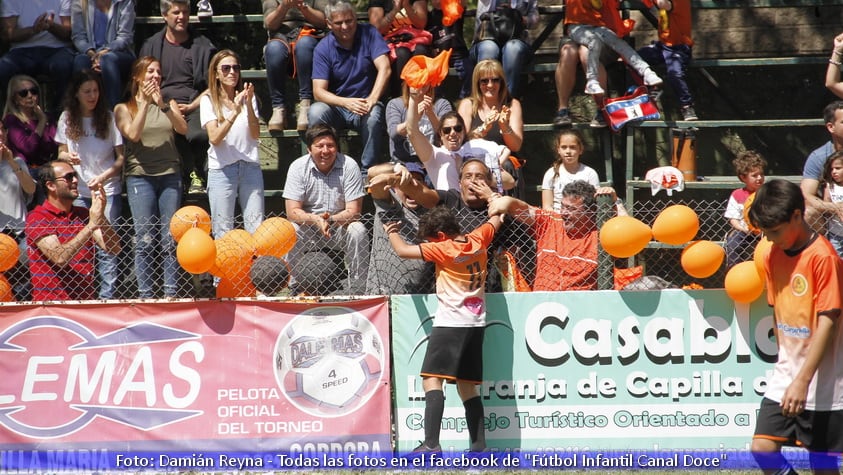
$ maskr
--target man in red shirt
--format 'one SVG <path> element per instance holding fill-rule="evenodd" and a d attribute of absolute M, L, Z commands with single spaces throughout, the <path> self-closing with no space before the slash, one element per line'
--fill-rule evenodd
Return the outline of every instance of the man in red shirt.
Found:
<path fill-rule="evenodd" d="M 92 188 L 92 203 L 90 209 L 73 206 L 73 202 L 78 196 L 77 186 L 79 178 L 70 164 L 62 161 L 54 161 L 42 166 L 40 179 L 48 198 L 27 215 L 26 228 L 29 263 L 32 280 L 32 300 L 90 300 L 96 298 L 96 286 L 94 280 L 94 268 L 95 244 L 113 255 L 120 251 L 119 238 L 105 217 L 105 194 L 101 184 Z"/>
<path fill-rule="evenodd" d="M 563 188 L 562 208 L 560 213 L 543 210 L 511 197 L 505 196 L 491 200 L 489 204 L 489 215 L 508 214 L 517 220 L 529 225 L 537 242 L 537 263 L 533 291 L 586 290 L 597 290 L 598 229 L 595 218 L 596 212 L 596 195 L 610 195 L 615 203 L 618 215 L 627 215 L 622 202 L 618 200 L 614 189 L 610 187 L 602 187 L 598 189 L 583 181 L 573 181 Z"/>

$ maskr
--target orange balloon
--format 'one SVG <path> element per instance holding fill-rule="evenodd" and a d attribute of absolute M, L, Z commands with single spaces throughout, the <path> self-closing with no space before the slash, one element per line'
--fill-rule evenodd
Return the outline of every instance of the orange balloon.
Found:
<path fill-rule="evenodd" d="M 725 250 L 719 245 L 707 240 L 702 240 L 689 243 L 683 250 L 681 254 L 681 264 L 683 269 L 691 276 L 697 278 L 706 278 L 716 273 L 722 264 L 725 257 Z"/>
<path fill-rule="evenodd" d="M 256 289 L 248 277 L 241 279 L 230 279 L 224 278 L 220 279 L 216 288 L 216 298 L 223 298 L 256 297 Z"/>
<path fill-rule="evenodd" d="M 762 236 L 756 246 L 753 256 L 753 261 L 760 276 L 762 277 L 762 281 L 764 281 L 766 277 L 766 260 L 770 253 L 773 244 L 766 236 Z"/>
<path fill-rule="evenodd" d="M 754 301 L 760 297 L 764 289 L 764 283 L 757 271 L 755 265 L 751 260 L 734 265 L 728 272 L 725 279 L 725 289 L 730 298 L 737 302 L 744 303 L 749 303 Z"/>
<path fill-rule="evenodd" d="M 281 258 L 288 253 L 296 243 L 297 238 L 293 224 L 289 221 L 280 217 L 273 217 L 262 222 L 253 234 L 256 248 L 256 255 L 261 256 L 272 256 Z"/>
<path fill-rule="evenodd" d="M 16 265 L 20 256 L 20 251 L 17 243 L 14 238 L 6 234 L 0 234 L 0 272 L 4 272 L 10 269 Z"/>
<path fill-rule="evenodd" d="M 604 250 L 613 257 L 624 258 L 633 256 L 645 248 L 650 241 L 652 236 L 652 232 L 648 226 L 639 220 L 629 216 L 616 216 L 605 222 L 601 228 L 599 234 L 600 243 Z"/>
<path fill-rule="evenodd" d="M 754 200 L 756 196 L 755 191 L 749 195 L 744 203 L 743 208 L 743 219 L 747 226 L 750 231 L 755 234 L 760 234 L 760 230 L 752 224 L 749 218 L 749 211 Z"/>
<path fill-rule="evenodd" d="M 230 240 L 234 242 L 245 249 L 254 254 L 256 247 L 256 242 L 253 236 L 249 232 L 242 229 L 232 229 L 223 235 L 222 239 L 226 240 Z"/>
<path fill-rule="evenodd" d="M 0 274 L 0 302 L 13 302 L 16 300 L 13 293 L 12 286 L 4 274 Z"/>
<path fill-rule="evenodd" d="M 672 205 L 664 209 L 657 217 L 652 228 L 654 238 L 662 243 L 674 245 L 682 245 L 693 239 L 696 235 L 699 229 L 699 219 L 695 211 L 687 206 L 683 205 Z"/>
<path fill-rule="evenodd" d="M 403 69 L 400 76 L 411 88 L 421 89 L 428 86 L 435 87 L 442 83 L 449 71 L 449 60 L 451 53 L 451 48 L 442 52 L 434 58 L 421 55 L 412 56 Z"/>
<path fill-rule="evenodd" d="M 211 218 L 205 210 L 197 206 L 190 205 L 180 208 L 172 217 L 169 225 L 171 234 L 177 243 L 189 228 L 198 228 L 203 230 L 209 234 L 211 230 Z"/>
<path fill-rule="evenodd" d="M 463 15 L 464 9 L 461 0 L 442 0 L 441 5 L 440 5 L 443 12 L 443 17 L 442 22 L 444 26 L 451 26 Z"/>
<path fill-rule="evenodd" d="M 208 233 L 202 229 L 196 228 L 189 228 L 181 237 L 176 249 L 176 253 L 177 259 L 183 269 L 192 274 L 200 274 L 208 271 L 213 264 L 215 259 L 216 251 L 213 240 Z"/>
<path fill-rule="evenodd" d="M 240 230 L 243 233 L 235 233 L 229 232 L 222 238 L 216 240 L 216 257 L 214 265 L 211 269 L 211 273 L 220 277 L 236 280 L 242 278 L 247 279 L 255 251 L 254 244 L 254 239 L 246 231 Z M 247 238 L 241 234 L 246 232 Z"/>

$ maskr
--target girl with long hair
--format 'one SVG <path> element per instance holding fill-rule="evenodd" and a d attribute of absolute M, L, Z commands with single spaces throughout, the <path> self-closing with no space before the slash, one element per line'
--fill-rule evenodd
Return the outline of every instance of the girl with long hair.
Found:
<path fill-rule="evenodd" d="M 187 123 L 173 98 L 168 103 L 163 99 L 160 88 L 162 76 L 160 63 L 155 57 L 145 56 L 135 61 L 131 69 L 128 101 L 117 105 L 115 112 L 117 127 L 125 138 L 126 159 L 125 172 L 128 200 L 132 215 L 136 239 L 134 261 L 140 299 L 156 297 L 155 285 L 162 280 L 156 277 L 156 262 L 161 255 L 160 264 L 163 276 L 164 297 L 176 297 L 179 289 L 180 270 L 175 254 L 175 243 L 169 232 L 169 222 L 181 203 L 182 189 L 179 154 L 175 142 L 175 133 L 183 134 L 187 133 Z"/>
<path fill-rule="evenodd" d="M 79 197 L 74 205 L 90 207 L 92 199 L 92 189 L 102 185 L 106 196 L 106 217 L 112 225 L 116 224 L 122 214 L 121 187 L 121 173 L 124 163 L 123 140 L 103 95 L 100 75 L 90 70 L 83 70 L 73 74 L 65 99 L 65 108 L 59 119 L 55 141 L 59 144 L 58 158 L 71 164 L 79 176 L 78 189 Z M 119 275 L 119 256 L 97 249 L 97 266 L 99 274 L 99 299 L 110 299 L 114 297 Z"/>
<path fill-rule="evenodd" d="M 558 133 L 555 142 L 556 157 L 552 165 L 544 175 L 541 186 L 542 208 L 547 211 L 553 211 L 560 212 L 563 195 L 563 188 L 570 182 L 579 180 L 587 182 L 596 188 L 600 187 L 599 176 L 594 169 L 581 163 L 580 159 L 584 151 L 583 139 L 577 131 L 571 129 L 567 129 Z"/>

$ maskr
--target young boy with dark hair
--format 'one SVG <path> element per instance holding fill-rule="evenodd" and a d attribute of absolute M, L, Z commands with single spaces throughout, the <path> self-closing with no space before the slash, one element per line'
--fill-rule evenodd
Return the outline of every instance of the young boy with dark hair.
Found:
<path fill-rule="evenodd" d="M 838 473 L 838 454 L 843 452 L 843 357 L 841 349 L 841 326 L 838 321 L 841 309 L 843 264 L 829 242 L 810 227 L 804 219 L 805 205 L 803 194 L 798 186 L 785 180 L 771 180 L 759 189 L 749 211 L 749 220 L 764 233 L 773 245 L 765 262 L 768 303 L 774 310 L 778 358 L 761 404 L 751 450 L 765 474 L 796 474 L 781 453 L 782 445 L 800 445 L 809 449 L 813 473 Z"/>
<path fill-rule="evenodd" d="M 485 327 L 485 287 L 487 263 L 487 250 L 501 224 L 501 216 L 495 216 L 468 234 L 462 234 L 454 209 L 440 204 L 428 211 L 419 219 L 419 238 L 425 241 L 418 245 L 407 244 L 399 235 L 399 222 L 390 222 L 383 225 L 390 242 L 398 257 L 423 260 L 435 263 L 438 306 L 421 371 L 425 396 L 424 441 L 414 452 L 441 452 L 439 438 L 444 407 L 443 380 L 454 381 L 464 406 L 471 444 L 469 449 L 474 452 L 482 451 L 486 448 L 484 426 L 484 408 L 476 386 L 483 381 L 482 349 Z"/>

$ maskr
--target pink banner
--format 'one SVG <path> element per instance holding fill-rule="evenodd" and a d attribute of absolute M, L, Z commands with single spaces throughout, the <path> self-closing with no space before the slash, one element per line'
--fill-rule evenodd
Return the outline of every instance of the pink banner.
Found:
<path fill-rule="evenodd" d="M 390 415 L 388 308 L 384 298 L 357 301 L 312 304 L 253 301 L 95 304 L 56 306 L 0 306 L 0 451 L 57 448 L 153 451 L 158 450 L 197 450 L 286 451 L 295 453 L 390 452 Z"/>

